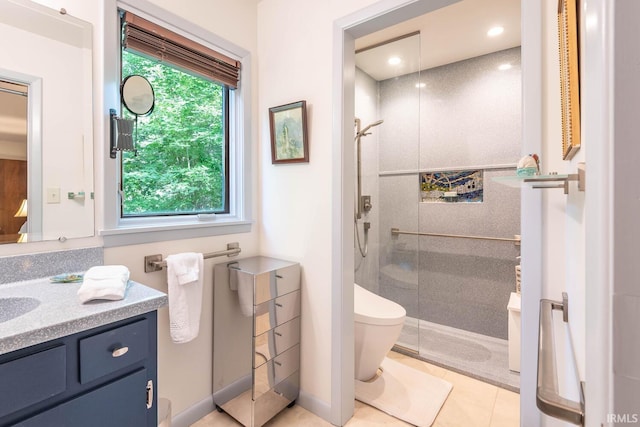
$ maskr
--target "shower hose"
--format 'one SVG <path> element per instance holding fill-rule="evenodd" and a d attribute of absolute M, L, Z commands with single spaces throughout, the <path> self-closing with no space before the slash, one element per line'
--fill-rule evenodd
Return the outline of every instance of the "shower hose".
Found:
<path fill-rule="evenodd" d="M 358 226 L 357 217 L 354 213 L 354 231 L 358 248 L 360 253 L 363 258 L 367 256 L 368 252 L 368 231 L 366 227 L 364 229 L 364 250 L 362 247 L 358 230 Z"/>

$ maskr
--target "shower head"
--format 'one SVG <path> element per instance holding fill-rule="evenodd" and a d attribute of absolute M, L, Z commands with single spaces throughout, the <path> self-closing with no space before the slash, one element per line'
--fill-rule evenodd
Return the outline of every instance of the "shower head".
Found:
<path fill-rule="evenodd" d="M 379 125 L 383 123 L 385 121 L 383 120 L 379 120 L 365 127 L 362 131 L 363 132 L 365 132 L 371 128 Z"/>
<path fill-rule="evenodd" d="M 363 129 L 358 132 L 357 135 L 358 136 L 364 136 L 368 134 L 366 132 L 371 128 L 379 125 L 383 123 L 385 121 L 383 120 L 379 120 L 375 122 L 370 124 Z"/>

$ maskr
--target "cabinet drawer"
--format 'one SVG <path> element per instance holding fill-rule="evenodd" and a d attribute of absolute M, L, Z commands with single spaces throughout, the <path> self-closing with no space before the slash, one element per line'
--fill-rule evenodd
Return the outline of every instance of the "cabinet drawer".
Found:
<path fill-rule="evenodd" d="M 80 340 L 79 344 L 80 360 L 80 382 L 83 384 L 138 362 L 146 358 L 149 350 L 148 327 L 147 318 L 131 324 L 123 326 Z"/>
<path fill-rule="evenodd" d="M 1 417 L 52 397 L 66 390 L 66 347 L 62 345 L 0 364 L 0 417 Z"/>
<path fill-rule="evenodd" d="M 277 297 L 284 295 L 297 290 L 300 288 L 300 266 L 297 264 L 269 272 L 266 272 L 255 276 L 254 288 L 254 304 L 258 305 Z"/>
<path fill-rule="evenodd" d="M 300 333 L 300 316 L 292 320 L 281 325 L 258 336 L 253 338 L 254 342 L 254 363 L 253 367 L 257 367 L 270 360 L 277 355 L 292 347 L 294 345 L 299 343 Z"/>
<path fill-rule="evenodd" d="M 254 336 L 257 336 L 300 315 L 300 291 L 295 291 L 259 305 L 255 307 L 254 316 Z"/>
<path fill-rule="evenodd" d="M 255 399 L 272 389 L 278 384 L 295 372 L 299 370 L 299 344 L 295 346 L 257 368 L 254 369 L 253 382 L 253 398 Z"/>

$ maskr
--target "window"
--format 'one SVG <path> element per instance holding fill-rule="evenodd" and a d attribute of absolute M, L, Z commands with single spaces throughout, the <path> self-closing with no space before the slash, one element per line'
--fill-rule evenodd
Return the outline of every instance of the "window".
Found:
<path fill-rule="evenodd" d="M 154 89 L 156 101 L 152 113 L 145 117 L 135 117 L 123 108 L 123 117 L 136 120 L 135 130 L 136 152 L 123 152 L 121 156 L 120 202 L 122 218 L 131 217 L 161 216 L 229 213 L 229 93 L 237 87 L 239 63 L 220 54 L 128 12 L 123 12 L 122 17 L 121 72 L 123 79 L 131 75 L 141 75 L 149 80 Z"/>
<path fill-rule="evenodd" d="M 107 56 L 105 64 L 105 85 L 107 102 L 119 102 L 113 90 L 128 74 L 137 73 L 149 79 L 155 90 L 156 104 L 152 113 L 145 117 L 139 116 L 133 130 L 138 152 L 120 152 L 116 159 L 106 158 L 104 174 L 104 226 L 100 231 L 105 247 L 249 232 L 252 227 L 251 113 L 252 107 L 251 82 L 251 55 L 249 51 L 177 16 L 138 0 L 126 0 L 120 7 L 136 10 L 135 14 L 115 8 L 106 20 L 105 33 L 105 49 L 116 54 Z M 132 118 L 124 108 L 120 108 L 121 117 Z M 142 10 L 150 7 L 153 17 Z"/>

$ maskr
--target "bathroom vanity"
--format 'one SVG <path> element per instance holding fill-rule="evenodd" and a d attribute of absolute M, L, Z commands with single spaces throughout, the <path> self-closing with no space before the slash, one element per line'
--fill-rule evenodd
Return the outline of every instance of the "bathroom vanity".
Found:
<path fill-rule="evenodd" d="M 11 318 L 0 318 L 0 426 L 57 426 L 76 427 L 97 426 L 152 427 L 157 425 L 157 325 L 156 310 L 167 303 L 167 295 L 130 280 L 125 299 L 120 301 L 94 301 L 87 304 L 79 304 L 76 293 L 80 284 L 66 283 L 50 283 L 46 278 L 0 286 L 0 304 L 7 308 Z M 38 304 L 21 309 L 20 305 L 34 299 Z"/>
<path fill-rule="evenodd" d="M 298 263 L 263 257 L 253 257 L 215 266 L 214 287 L 214 305 L 213 392 L 214 402 L 219 410 L 223 410 L 247 427 L 259 427 L 297 399 L 299 391 L 300 342 L 300 267 Z"/>

